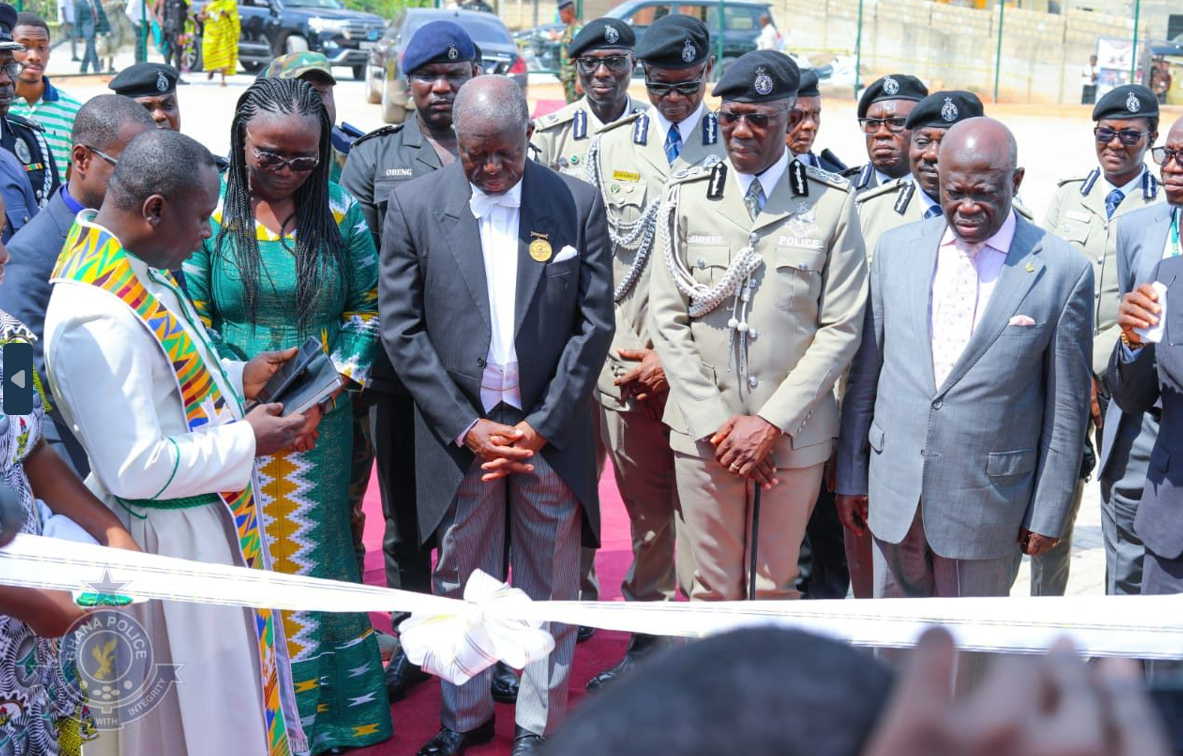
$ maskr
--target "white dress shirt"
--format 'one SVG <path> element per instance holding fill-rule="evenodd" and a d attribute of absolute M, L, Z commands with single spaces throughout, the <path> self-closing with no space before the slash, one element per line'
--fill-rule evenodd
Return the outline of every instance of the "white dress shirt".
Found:
<path fill-rule="evenodd" d="M 977 273 L 977 297 L 972 309 L 971 334 L 979 325 L 1001 272 L 1015 234 L 1017 223 L 1013 209 L 1000 229 L 983 243 L 981 250 L 972 259 Z M 938 304 L 944 300 L 957 266 L 957 256 L 964 254 L 953 231 L 950 227 L 945 233 L 939 248 L 930 293 L 930 337 L 934 333 L 933 324 L 942 317 Z M 938 375 L 938 384 L 942 381 Z"/>
<path fill-rule="evenodd" d="M 1105 198 L 1115 189 L 1119 189 L 1123 195 L 1123 200 L 1129 197 L 1135 192 L 1140 191 L 1145 170 L 1126 184 L 1119 187 L 1109 182 L 1108 179 L 1102 178 Z"/>
<path fill-rule="evenodd" d="M 784 176 L 790 161 L 794 158 L 790 150 L 786 148 L 779 159 L 760 174 L 744 174 L 737 170 L 733 171 L 741 191 L 741 195 L 745 195 L 753 181 L 758 178 L 766 201 L 771 195 L 776 185 Z"/>
<path fill-rule="evenodd" d="M 690 116 L 677 124 L 678 131 L 681 137 L 683 149 L 689 142 L 689 138 L 703 116 L 705 111 L 705 104 L 701 104 Z M 663 116 L 658 108 L 654 107 L 647 110 L 652 116 L 663 144 L 673 123 Z M 704 82 L 701 86 L 707 86 Z"/>
<path fill-rule="evenodd" d="M 470 206 L 479 228 L 489 302 L 491 334 L 481 385 L 481 402 L 486 412 L 490 412 L 500 403 L 522 409 L 516 349 L 514 341 L 520 210 L 522 185 L 520 180 L 512 189 L 500 195 L 488 195 L 472 184 Z M 461 446 L 467 434 L 476 423 L 475 419 L 455 440 Z"/>

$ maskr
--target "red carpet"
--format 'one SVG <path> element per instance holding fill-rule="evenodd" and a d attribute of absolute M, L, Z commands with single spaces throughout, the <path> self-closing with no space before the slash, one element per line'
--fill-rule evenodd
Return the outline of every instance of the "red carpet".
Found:
<path fill-rule="evenodd" d="M 414 689 L 408 697 L 392 707 L 395 736 L 384 743 L 350 752 L 366 756 L 412 756 L 440 727 L 440 693 L 438 680 L 433 678 Z M 600 488 L 602 514 L 603 546 L 597 554 L 597 567 L 603 600 L 621 600 L 620 583 L 631 561 L 628 520 L 610 469 L 605 469 Z M 592 676 L 614 663 L 623 655 L 627 641 L 627 634 L 598 631 L 592 639 L 577 646 L 570 682 L 571 706 L 575 708 L 586 694 L 585 685 Z M 367 550 L 365 581 L 369 584 L 384 585 L 381 548 L 383 521 L 375 473 L 365 499 L 366 525 L 364 538 Z M 492 743 L 467 751 L 473 756 L 502 756 L 510 753 L 514 730 L 513 706 L 496 704 L 497 735 Z M 390 632 L 390 624 L 388 615 L 373 614 L 374 627 Z"/>

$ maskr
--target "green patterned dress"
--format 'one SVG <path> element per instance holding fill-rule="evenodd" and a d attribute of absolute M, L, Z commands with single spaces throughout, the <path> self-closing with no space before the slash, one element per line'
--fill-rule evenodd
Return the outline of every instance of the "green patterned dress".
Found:
<path fill-rule="evenodd" d="M 339 275 L 340 285 L 326 285 L 308 326 L 300 329 L 296 312 L 297 284 L 293 237 L 282 239 L 260 224 L 255 224 L 260 254 L 260 287 L 255 322 L 247 321 L 244 286 L 232 256 L 214 257 L 213 248 L 222 219 L 221 204 L 212 216 L 213 236 L 184 266 L 187 289 L 200 315 L 225 350 L 244 360 L 262 351 L 297 347 L 313 335 L 321 339 L 339 370 L 364 387 L 375 351 L 380 348 L 377 315 L 377 254 L 359 205 L 336 184 L 330 184 L 330 202 L 339 229 L 348 246 L 349 276 Z M 319 425 L 319 439 L 312 452 L 286 452 L 260 459 L 258 492 L 276 571 L 353 582 L 360 582 L 350 528 L 348 491 L 352 444 L 352 411 L 347 392 Z M 377 640 L 367 615 L 356 613 L 283 612 L 297 702 L 313 754 L 337 747 L 359 747 L 383 741 L 392 735 L 392 723 Z"/>

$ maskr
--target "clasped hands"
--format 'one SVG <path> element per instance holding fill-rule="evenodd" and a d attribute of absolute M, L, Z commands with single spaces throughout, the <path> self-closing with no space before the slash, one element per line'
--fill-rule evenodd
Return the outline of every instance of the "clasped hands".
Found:
<path fill-rule="evenodd" d="M 632 398 L 639 402 L 651 420 L 661 422 L 669 390 L 669 385 L 659 358 L 655 350 L 647 348 L 641 349 L 619 349 L 618 353 L 623 360 L 640 362 L 624 375 L 614 380 L 614 385 L 619 388 L 624 398 Z"/>
<path fill-rule="evenodd" d="M 771 452 L 777 438 L 782 435 L 781 430 L 760 416 L 734 415 L 708 439 L 716 449 L 716 460 L 733 475 L 750 480 L 765 490 L 769 490 L 780 481 L 775 476 L 776 469 L 775 461 Z"/>
<path fill-rule="evenodd" d="M 482 476 L 482 481 L 489 482 L 517 473 L 532 473 L 535 466 L 528 461 L 548 442 L 524 420 L 515 426 L 510 426 L 482 418 L 468 431 L 464 439 L 464 445 L 483 461 L 481 467 L 485 472 Z"/>

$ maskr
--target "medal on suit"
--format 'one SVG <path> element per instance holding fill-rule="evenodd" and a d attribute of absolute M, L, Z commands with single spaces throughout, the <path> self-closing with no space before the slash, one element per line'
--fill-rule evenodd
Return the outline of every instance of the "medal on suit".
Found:
<path fill-rule="evenodd" d="M 549 260 L 552 255 L 552 249 L 550 243 L 544 239 L 536 239 L 529 245 L 529 253 L 532 259 L 538 262 L 543 263 Z"/>

